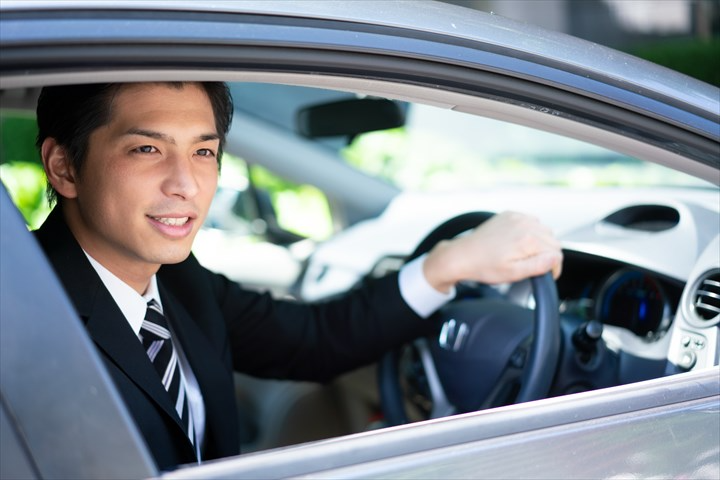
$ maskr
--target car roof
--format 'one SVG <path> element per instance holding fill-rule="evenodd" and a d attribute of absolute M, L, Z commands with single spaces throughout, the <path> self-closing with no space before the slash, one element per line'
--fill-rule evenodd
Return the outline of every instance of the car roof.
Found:
<path fill-rule="evenodd" d="M 0 11 L 47 11 L 92 9 L 118 12 L 125 10 L 210 12 L 215 13 L 238 13 L 328 20 L 397 28 L 423 35 L 440 35 L 478 42 L 497 49 L 515 51 L 517 58 L 527 57 L 556 68 L 600 79 L 604 82 L 643 93 L 649 97 L 675 98 L 715 117 L 720 115 L 720 89 L 680 73 L 603 46 L 561 33 L 548 30 L 489 13 L 434 1 L 422 1 L 422 8 L 418 8 L 418 0 L 333 0 L 315 1 L 311 0 L 215 1 L 198 2 L 189 0 L 121 0 L 110 2 L 99 0 L 2 0 Z"/>

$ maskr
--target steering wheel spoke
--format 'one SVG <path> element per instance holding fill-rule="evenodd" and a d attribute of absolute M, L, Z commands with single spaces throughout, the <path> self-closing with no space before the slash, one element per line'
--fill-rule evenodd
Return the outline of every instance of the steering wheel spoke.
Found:
<path fill-rule="evenodd" d="M 415 340 L 414 345 L 419 354 L 431 397 L 432 405 L 432 409 L 429 418 L 434 419 L 456 414 L 456 409 L 449 401 L 444 390 L 428 345 L 428 340 L 424 338 Z"/>

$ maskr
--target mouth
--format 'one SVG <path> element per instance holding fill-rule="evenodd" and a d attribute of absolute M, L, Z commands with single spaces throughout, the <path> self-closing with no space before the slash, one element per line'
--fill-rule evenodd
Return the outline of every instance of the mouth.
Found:
<path fill-rule="evenodd" d="M 195 224 L 196 217 L 193 215 L 175 216 L 149 215 L 147 217 L 156 230 L 164 236 L 171 239 L 181 239 L 186 238 L 192 234 Z"/>
<path fill-rule="evenodd" d="M 189 221 L 190 217 L 149 217 L 154 220 L 165 225 L 172 226 L 183 226 Z"/>

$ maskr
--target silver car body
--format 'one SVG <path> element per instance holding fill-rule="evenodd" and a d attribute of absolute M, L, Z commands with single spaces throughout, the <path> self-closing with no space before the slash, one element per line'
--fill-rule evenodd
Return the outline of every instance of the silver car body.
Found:
<path fill-rule="evenodd" d="M 323 1 L 318 2 L 4 1 L 0 5 L 0 91 L 19 92 L 50 84 L 98 81 L 199 80 L 252 81 L 328 88 L 418 102 L 494 117 L 582 139 L 720 184 L 720 90 L 690 78 L 606 48 L 495 16 L 430 2 Z M 698 237 L 692 261 L 680 276 L 686 283 L 665 347 L 668 367 L 682 364 L 688 335 L 705 341 L 690 372 L 609 388 L 246 455 L 164 473 L 158 472 L 51 269 L 3 188 L 0 194 L 0 369 L 1 478 L 718 478 L 720 474 L 720 331 L 716 323 L 699 321 L 691 307 L 700 281 L 720 268 L 720 231 Z M 248 160 L 256 159 L 291 179 L 310 182 L 359 209 L 379 212 L 399 193 L 396 189 L 349 171 L 306 142 L 290 138 L 238 114 L 227 147 Z M 284 163 L 281 157 L 259 153 L 269 141 L 313 160 L 302 166 Z M 356 184 L 362 184 L 370 194 L 354 197 Z M 717 218 L 710 216 L 710 233 Z"/>

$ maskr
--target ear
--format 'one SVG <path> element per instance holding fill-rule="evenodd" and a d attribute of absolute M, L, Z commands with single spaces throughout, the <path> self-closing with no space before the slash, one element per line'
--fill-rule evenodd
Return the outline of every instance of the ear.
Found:
<path fill-rule="evenodd" d="M 77 195 L 76 180 L 76 175 L 70 158 L 65 147 L 58 144 L 54 138 L 47 137 L 44 141 L 41 147 L 41 153 L 43 165 L 45 171 L 49 182 L 61 197 L 74 199 Z"/>

